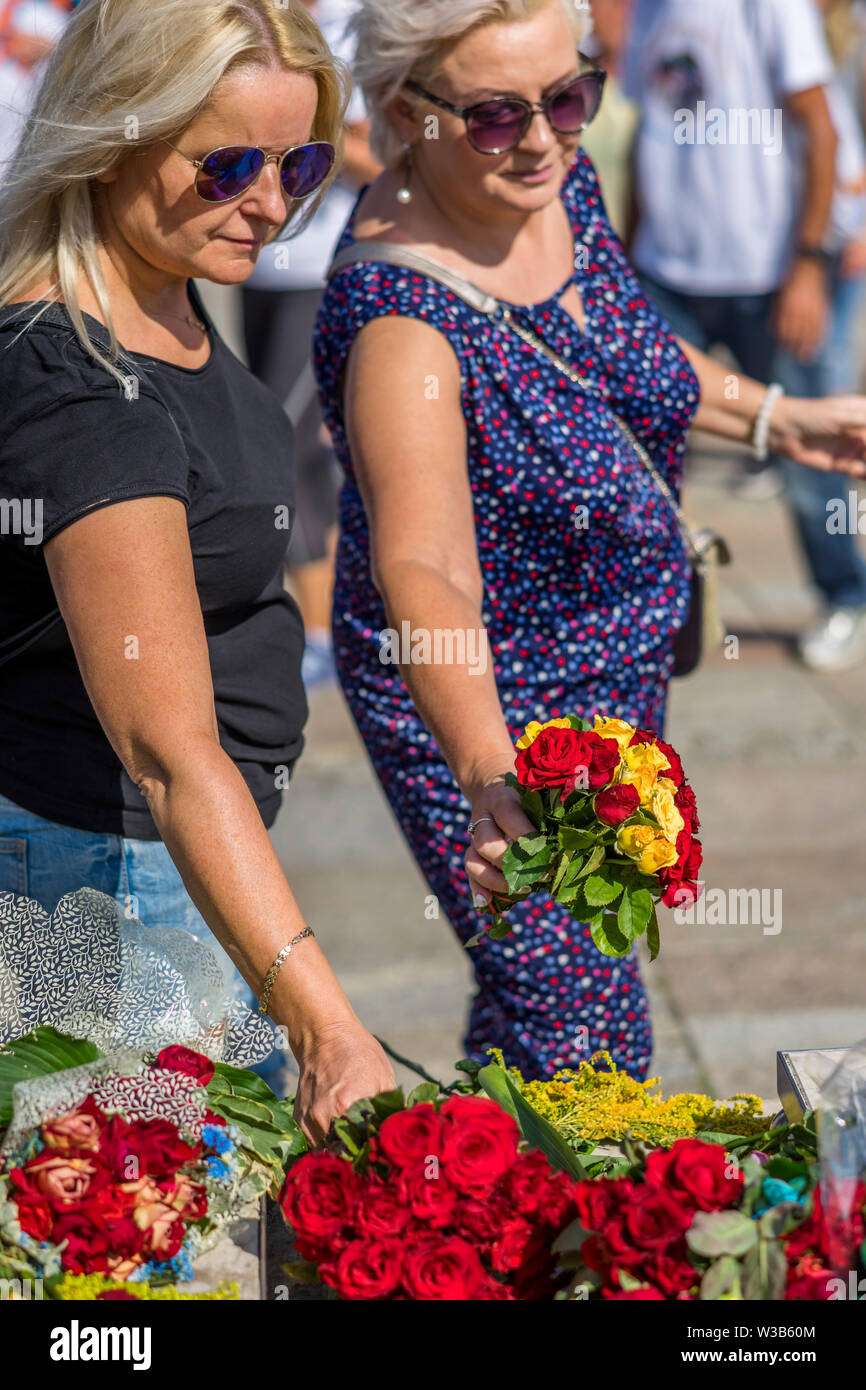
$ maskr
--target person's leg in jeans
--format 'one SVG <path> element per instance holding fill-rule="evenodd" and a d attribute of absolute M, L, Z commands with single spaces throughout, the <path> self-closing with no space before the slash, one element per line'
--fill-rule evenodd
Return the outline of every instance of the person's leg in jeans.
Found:
<path fill-rule="evenodd" d="M 821 472 L 784 459 L 782 466 L 787 496 L 812 581 L 821 594 L 825 611 L 819 622 L 799 639 L 798 647 L 803 660 L 817 669 L 843 669 L 858 663 L 866 653 L 866 562 L 860 552 L 856 530 L 832 524 L 840 507 L 847 516 L 852 480 L 843 474 Z M 831 325 L 826 343 L 814 362 L 805 363 L 779 350 L 774 373 L 790 395 L 817 398 L 834 394 L 852 394 L 858 389 L 858 358 L 853 340 L 857 315 L 863 303 L 865 282 L 861 277 L 846 279 L 834 272 L 831 289 Z"/>

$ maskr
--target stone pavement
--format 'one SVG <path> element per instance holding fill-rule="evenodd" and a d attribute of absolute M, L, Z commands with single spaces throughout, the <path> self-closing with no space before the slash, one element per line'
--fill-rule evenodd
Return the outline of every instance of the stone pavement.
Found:
<path fill-rule="evenodd" d="M 723 607 L 729 632 L 740 639 L 735 658 L 718 657 L 672 691 L 668 736 L 681 753 L 699 801 L 708 889 L 765 889 L 768 909 L 781 890 L 781 918 L 771 911 L 749 925 L 679 925 L 664 911 L 661 957 L 647 969 L 656 1035 L 654 1065 L 665 1090 L 701 1089 L 722 1097 L 741 1089 L 774 1098 L 776 1049 L 850 1044 L 866 1036 L 866 933 L 864 929 L 864 719 L 866 667 L 845 675 L 815 676 L 794 662 L 789 641 L 814 612 L 784 506 L 779 502 L 745 503 L 731 495 L 732 460 L 723 456 L 699 453 L 692 462 L 686 506 L 695 522 L 714 525 L 729 539 L 736 561 L 723 578 Z M 373 1031 L 441 1078 L 452 1076 L 471 987 L 469 965 L 446 921 L 425 919 L 426 890 L 379 790 L 338 691 L 313 691 L 307 747 L 273 836 L 290 881 L 360 1015 Z"/>

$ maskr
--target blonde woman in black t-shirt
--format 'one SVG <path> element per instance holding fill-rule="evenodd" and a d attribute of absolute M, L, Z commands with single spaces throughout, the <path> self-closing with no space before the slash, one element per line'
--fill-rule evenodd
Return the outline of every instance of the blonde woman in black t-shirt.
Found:
<path fill-rule="evenodd" d="M 238 285 L 250 275 L 260 248 L 326 188 L 339 150 L 346 80 L 302 6 L 241 0 L 88 0 L 73 15 L 51 63 L 0 200 L 0 487 L 13 523 L 0 540 L 0 890 L 29 894 L 52 910 L 61 895 L 89 883 L 108 892 L 145 923 L 210 929 L 258 996 L 286 945 L 301 937 L 278 971 L 269 996 L 271 1017 L 285 1028 L 300 1069 L 298 1119 L 314 1141 L 352 1101 L 394 1084 L 381 1048 L 360 1024 L 304 921 L 266 834 L 301 744 L 305 705 L 299 672 L 303 638 L 297 611 L 278 580 L 293 512 L 290 429 L 278 403 L 221 343 L 190 284 L 193 276 Z"/>

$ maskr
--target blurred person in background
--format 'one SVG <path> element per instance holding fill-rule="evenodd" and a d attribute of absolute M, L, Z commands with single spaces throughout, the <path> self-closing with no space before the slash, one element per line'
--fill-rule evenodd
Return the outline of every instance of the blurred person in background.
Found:
<path fill-rule="evenodd" d="M 295 429 L 297 484 L 297 513 L 288 558 L 289 578 L 305 623 L 305 643 L 302 670 L 307 687 L 335 679 L 330 620 L 337 532 L 337 510 L 341 473 L 322 417 L 311 362 L 313 328 L 333 250 L 352 209 L 357 190 L 377 176 L 381 167 L 369 153 L 369 127 L 362 97 L 354 91 L 347 111 L 344 165 L 312 222 L 290 241 L 277 240 L 262 249 L 256 268 L 242 291 L 245 346 L 251 370 L 282 400 Z M 353 54 L 345 38 L 345 25 L 354 7 L 353 0 L 303 0 L 336 56 L 348 62 Z"/>
<path fill-rule="evenodd" d="M 831 334 L 837 285 L 842 303 L 849 289 L 830 273 L 836 262 L 828 249 L 842 233 L 832 219 L 843 214 L 837 160 L 841 156 L 847 181 L 860 179 L 860 137 L 843 92 L 834 85 L 834 69 L 814 0 L 650 0 L 636 0 L 625 67 L 625 87 L 642 108 L 635 158 L 637 223 L 631 254 L 646 289 L 679 336 L 703 349 L 724 344 L 745 372 L 766 380 L 776 375 L 794 395 L 823 395 L 831 388 L 820 372 L 821 356 Z M 829 535 L 825 500 L 839 495 L 840 481 L 825 476 L 813 482 L 796 463 L 757 459 L 739 492 L 759 500 L 785 488 L 810 572 L 826 608 L 819 624 L 800 638 L 798 649 L 814 666 L 850 665 L 863 654 L 866 573 L 851 535 Z"/>
<path fill-rule="evenodd" d="M 632 201 L 632 156 L 640 116 L 637 106 L 625 96 L 620 79 L 621 67 L 634 0 L 591 0 L 592 30 L 582 44 L 582 51 L 607 72 L 607 79 L 599 113 L 585 134 L 584 147 L 595 165 L 610 220 L 619 237 L 624 240 L 628 230 Z"/>
<path fill-rule="evenodd" d="M 826 336 L 813 357 L 779 350 L 772 374 L 793 394 L 803 396 L 847 395 L 860 389 L 863 373 L 858 331 L 866 297 L 866 38 L 857 28 L 851 0 L 819 0 L 836 76 L 825 90 L 838 140 L 833 201 L 823 248 L 830 313 Z M 819 475 L 783 458 L 781 462 L 786 490 L 812 579 L 824 608 L 814 625 L 796 640 L 800 658 L 815 670 L 845 670 L 859 663 L 866 655 L 866 563 L 860 550 L 856 528 L 839 525 L 838 504 L 844 503 L 845 518 L 851 480 L 834 473 Z"/>
<path fill-rule="evenodd" d="M 0 0 L 0 178 L 18 143 L 23 125 L 31 108 L 44 73 L 45 61 L 64 29 L 72 4 L 65 0 L 4 0 Z"/>

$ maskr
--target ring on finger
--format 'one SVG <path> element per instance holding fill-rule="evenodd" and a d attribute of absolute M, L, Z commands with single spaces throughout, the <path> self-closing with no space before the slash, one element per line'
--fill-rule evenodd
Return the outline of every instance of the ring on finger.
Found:
<path fill-rule="evenodd" d="M 486 821 L 496 824 L 496 823 L 493 817 L 489 815 L 483 815 L 476 820 L 470 823 L 468 827 L 468 833 L 470 837 L 474 836 L 475 831 L 480 824 Z"/>

